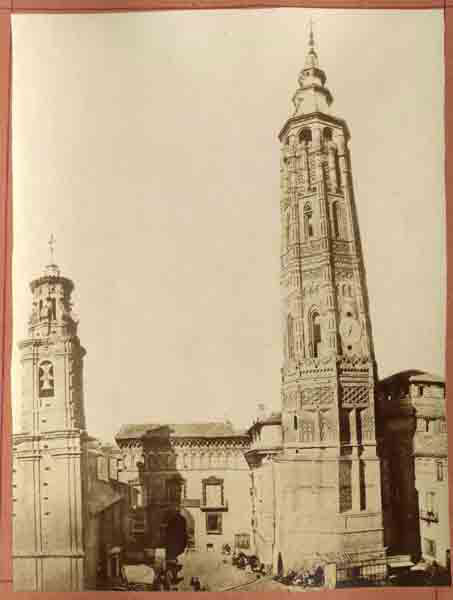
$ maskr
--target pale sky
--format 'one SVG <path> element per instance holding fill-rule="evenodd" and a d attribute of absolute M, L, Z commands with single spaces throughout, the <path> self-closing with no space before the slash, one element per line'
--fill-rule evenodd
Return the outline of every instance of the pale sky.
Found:
<path fill-rule="evenodd" d="M 445 287 L 445 222 L 443 112 L 443 16 L 441 11 L 357 11 L 274 9 L 81 15 L 14 15 L 13 20 L 13 75 L 14 341 L 24 338 L 31 304 L 28 282 L 41 273 L 49 255 L 47 242 L 51 233 L 57 237 L 56 258 L 64 275 L 75 281 L 75 310 L 80 318 L 79 334 L 85 349 L 85 400 L 89 433 L 109 440 L 123 423 L 196 421 L 229 419 L 239 426 L 249 425 L 260 402 L 277 411 L 280 407 L 280 369 L 282 362 L 279 296 L 279 131 L 292 111 L 291 101 L 306 54 L 309 18 L 314 17 L 317 52 L 335 100 L 331 112 L 347 120 L 350 129 L 353 175 L 367 274 L 376 356 L 381 377 L 412 367 L 444 375 Z M 13 399 L 21 394 L 17 352 L 13 357 Z"/>

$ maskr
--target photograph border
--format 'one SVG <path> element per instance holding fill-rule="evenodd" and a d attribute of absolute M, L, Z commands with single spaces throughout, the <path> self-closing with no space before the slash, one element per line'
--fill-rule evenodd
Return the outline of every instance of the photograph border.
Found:
<path fill-rule="evenodd" d="M 453 111 L 450 99 L 453 92 L 453 0 L 362 0 L 314 0 L 304 1 L 284 0 L 280 2 L 260 0 L 75 0 L 0 0 L 0 239 L 2 255 L 0 262 L 0 334 L 1 338 L 0 403 L 0 597 L 43 600 L 57 597 L 57 593 L 35 592 L 13 592 L 12 581 L 11 475 L 12 433 L 10 373 L 12 344 L 12 279 L 11 260 L 13 244 L 12 231 L 11 123 L 11 16 L 15 13 L 49 13 L 114 12 L 136 11 L 271 8 L 293 7 L 304 8 L 368 9 L 443 9 L 445 22 L 445 150 L 447 261 L 446 379 L 448 397 L 448 383 L 453 380 L 453 318 L 449 318 L 453 308 L 449 300 L 453 293 L 453 279 L 449 262 L 453 259 L 453 235 L 449 234 L 449 228 L 453 226 L 453 169 L 448 170 L 448 166 L 453 164 Z M 363 600 L 381 600 L 410 598 L 410 600 L 442 600 L 453 599 L 453 588 L 415 587 L 394 589 L 384 588 L 374 589 L 364 588 L 322 591 L 322 599 L 327 600 L 353 598 Z M 453 509 L 453 497 L 450 489 L 449 493 L 450 541 L 452 541 Z M 449 480 L 453 482 L 453 443 L 449 443 Z M 99 592 L 67 593 L 63 596 L 70 598 L 86 598 Z M 304 600 L 318 600 L 320 591 L 304 592 Z M 448 432 L 453 432 L 453 410 L 449 410 L 447 401 Z M 103 598 L 116 598 L 119 592 L 102 592 Z M 223 599 L 225 592 L 206 592 L 212 598 L 218 595 Z M 167 597 L 177 599 L 181 592 L 166 592 Z M 263 592 L 248 592 L 248 598 L 259 597 Z M 134 592 L 134 598 L 145 598 L 145 593 Z M 271 593 L 277 597 L 281 593 Z M 236 592 L 241 596 L 245 592 Z"/>

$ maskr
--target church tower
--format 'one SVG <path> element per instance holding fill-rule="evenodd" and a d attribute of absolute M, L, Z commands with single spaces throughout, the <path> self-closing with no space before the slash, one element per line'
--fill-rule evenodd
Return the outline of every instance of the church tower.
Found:
<path fill-rule="evenodd" d="M 310 556 L 329 553 L 341 563 L 346 552 L 350 563 L 362 564 L 364 560 L 374 560 L 384 555 L 380 463 L 376 450 L 375 423 L 375 401 L 376 371 L 365 274 L 352 180 L 348 144 L 350 136 L 346 122 L 331 113 L 332 95 L 326 85 L 326 75 L 320 67 L 311 29 L 307 56 L 298 80 L 299 86 L 293 97 L 294 112 L 284 125 L 279 135 L 281 143 L 281 220 L 282 236 L 281 261 L 282 325 L 284 341 L 284 358 L 282 372 L 282 421 L 283 451 L 279 460 L 280 495 L 278 547 L 286 568 L 296 563 L 294 553 Z"/>
<path fill-rule="evenodd" d="M 85 352 L 77 336 L 77 322 L 71 312 L 72 281 L 62 275 L 53 260 L 53 247 L 51 243 L 51 259 L 42 276 L 31 282 L 32 307 L 28 325 L 28 337 L 20 342 L 22 379 L 21 430 L 13 439 L 13 548 L 14 582 L 16 590 L 55 591 L 83 591 L 83 517 L 85 509 L 83 478 L 85 425 L 83 402 L 83 359 Z"/>

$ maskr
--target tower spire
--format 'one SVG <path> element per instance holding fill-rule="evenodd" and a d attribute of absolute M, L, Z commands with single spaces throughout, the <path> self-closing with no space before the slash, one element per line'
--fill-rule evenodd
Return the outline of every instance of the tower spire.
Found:
<path fill-rule="evenodd" d="M 318 56 L 315 49 L 314 28 L 313 29 L 314 21 L 310 18 L 309 25 L 309 30 L 308 49 L 305 60 L 305 64 L 299 75 L 298 79 L 299 87 L 293 97 L 293 102 L 295 109 L 294 116 L 316 112 L 328 113 L 331 104 L 333 100 L 331 93 L 325 85 L 326 81 L 326 76 L 323 70 L 319 66 Z"/>
<path fill-rule="evenodd" d="M 49 264 L 53 265 L 54 263 L 54 256 L 55 246 L 56 240 L 53 234 L 53 232 L 50 237 L 48 242 L 50 253 L 50 262 Z"/>
<path fill-rule="evenodd" d="M 309 33 L 308 50 L 305 63 L 305 69 L 310 68 L 319 68 L 318 59 L 315 49 L 314 32 L 313 28 L 314 22 L 312 18 L 310 18 L 309 25 Z"/>
<path fill-rule="evenodd" d="M 312 18 L 310 18 L 310 22 L 309 23 L 310 27 L 309 40 L 309 47 L 314 49 L 314 39 L 313 26 L 314 22 Z"/>

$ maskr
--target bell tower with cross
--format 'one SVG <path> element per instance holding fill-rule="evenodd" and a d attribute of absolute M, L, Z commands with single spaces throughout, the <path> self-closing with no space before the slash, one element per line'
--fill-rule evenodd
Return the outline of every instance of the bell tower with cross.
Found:
<path fill-rule="evenodd" d="M 285 567 L 292 567 L 294 551 L 311 557 L 317 553 L 341 557 L 345 553 L 356 565 L 384 556 L 381 487 L 381 465 L 376 449 L 375 422 L 375 400 L 376 370 L 365 273 L 351 172 L 351 165 L 348 145 L 350 134 L 346 122 L 331 113 L 333 97 L 326 85 L 326 74 L 320 67 L 311 22 L 308 49 L 293 98 L 294 110 L 279 134 L 281 145 L 281 296 L 284 355 L 282 371 L 282 419 L 283 453 L 278 459 L 281 505 L 279 509 L 279 549 Z"/>
<path fill-rule="evenodd" d="M 24 582 L 24 589 L 39 591 L 83 590 L 84 557 L 83 548 L 83 514 L 86 509 L 84 500 L 85 423 L 83 395 L 83 360 L 85 352 L 77 335 L 77 321 L 72 312 L 71 296 L 74 286 L 72 281 L 62 275 L 54 259 L 54 236 L 49 240 L 50 260 L 41 276 L 31 282 L 32 303 L 28 326 L 28 336 L 19 343 L 22 376 L 21 393 L 20 432 L 13 436 L 13 551 L 15 581 Z"/>

